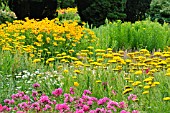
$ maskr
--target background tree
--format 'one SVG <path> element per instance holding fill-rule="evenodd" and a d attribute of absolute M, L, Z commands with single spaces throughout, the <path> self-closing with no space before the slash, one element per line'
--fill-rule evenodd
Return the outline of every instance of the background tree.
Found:
<path fill-rule="evenodd" d="M 145 13 L 149 10 L 150 6 L 150 4 L 152 0 L 127 0 L 126 4 L 126 8 L 125 11 L 127 16 L 125 20 L 127 21 L 134 22 L 136 21 L 145 19 L 146 17 Z"/>
<path fill-rule="evenodd" d="M 152 0 L 149 14 L 151 18 L 151 20 L 154 20 L 152 21 L 157 20 L 159 23 L 164 24 L 162 23 L 166 22 L 170 23 L 170 0 Z"/>
<path fill-rule="evenodd" d="M 57 0 L 9 0 L 9 6 L 11 10 L 15 12 L 15 13 L 19 20 L 20 19 L 24 19 L 26 17 L 40 19 L 44 19 L 42 18 L 48 17 L 50 19 L 54 18 L 56 13 L 57 5 Z"/>
<path fill-rule="evenodd" d="M 79 16 L 81 17 L 81 20 L 87 22 L 91 25 L 91 24 L 97 27 L 98 27 L 106 22 L 105 21 L 106 18 L 112 21 L 112 20 L 116 20 L 118 19 L 125 20 L 123 19 L 127 16 L 126 15 L 124 12 L 125 4 L 126 0 L 77 0 L 77 4 Z"/>

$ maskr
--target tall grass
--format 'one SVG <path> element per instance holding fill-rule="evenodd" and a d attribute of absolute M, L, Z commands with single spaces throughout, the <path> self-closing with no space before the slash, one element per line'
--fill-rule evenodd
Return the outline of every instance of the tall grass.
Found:
<path fill-rule="evenodd" d="M 122 23 L 122 22 L 118 20 L 118 21 L 111 23 L 112 22 L 108 23 L 107 21 L 106 25 L 104 25 L 98 28 L 94 28 L 93 30 L 98 38 L 99 38 L 98 44 L 96 45 L 102 45 L 101 48 L 105 49 L 109 47 L 113 48 L 114 50 L 123 49 L 132 49 L 137 50 L 143 48 L 145 48 L 151 51 L 155 49 L 157 50 L 159 49 L 163 50 L 165 47 L 170 45 L 170 29 L 167 23 L 163 23 L 165 24 L 163 26 L 157 22 L 152 22 L 149 20 L 142 21 L 138 21 L 134 23 L 126 22 Z"/>

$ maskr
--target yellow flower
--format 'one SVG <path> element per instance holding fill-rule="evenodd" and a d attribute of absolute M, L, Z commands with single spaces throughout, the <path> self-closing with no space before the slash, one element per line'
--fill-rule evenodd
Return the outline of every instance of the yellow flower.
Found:
<path fill-rule="evenodd" d="M 164 75 L 169 76 L 170 76 L 170 72 L 169 72 Z"/>
<path fill-rule="evenodd" d="M 74 86 L 78 87 L 79 85 L 79 83 L 78 82 L 74 82 Z"/>
<path fill-rule="evenodd" d="M 103 81 L 99 80 L 96 80 L 96 83 L 101 83 Z"/>
<path fill-rule="evenodd" d="M 140 84 L 142 82 L 139 81 L 137 81 L 131 84 L 134 86 L 136 86 Z"/>
<path fill-rule="evenodd" d="M 68 73 L 69 71 L 68 70 L 64 70 L 64 73 Z"/>
<path fill-rule="evenodd" d="M 71 78 L 75 79 L 78 77 L 74 76 Z"/>
<path fill-rule="evenodd" d="M 164 97 L 163 100 L 165 101 L 170 100 L 170 97 Z"/>
<path fill-rule="evenodd" d="M 132 91 L 132 88 L 128 88 L 129 89 L 125 89 L 125 92 L 124 90 L 122 94 L 126 94 Z"/>
<path fill-rule="evenodd" d="M 150 91 L 145 91 L 141 94 L 148 94 L 149 92 Z"/>
<path fill-rule="evenodd" d="M 151 88 L 149 87 L 151 86 L 145 86 L 142 88 L 147 89 Z"/>
<path fill-rule="evenodd" d="M 80 74 L 82 72 L 79 70 L 74 70 L 74 73 Z"/>
<path fill-rule="evenodd" d="M 139 71 L 137 71 L 133 74 L 138 75 L 142 74 L 142 72 L 140 69 Z"/>
<path fill-rule="evenodd" d="M 40 62 L 42 60 L 40 59 L 34 59 L 33 62 L 34 63 Z"/>

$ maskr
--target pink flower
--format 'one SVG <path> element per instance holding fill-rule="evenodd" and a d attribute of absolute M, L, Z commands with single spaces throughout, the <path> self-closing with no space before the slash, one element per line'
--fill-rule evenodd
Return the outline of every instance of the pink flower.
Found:
<path fill-rule="evenodd" d="M 0 103 L 0 113 L 3 109 L 3 107 Z"/>
<path fill-rule="evenodd" d="M 69 110 L 70 109 L 66 103 L 62 104 L 57 104 L 55 108 L 60 111 Z"/>
<path fill-rule="evenodd" d="M 84 95 L 89 94 L 93 94 L 88 90 L 84 90 L 84 94 L 83 92 Z"/>
<path fill-rule="evenodd" d="M 39 94 L 38 93 L 37 91 L 32 91 L 32 96 L 35 97 Z"/>
<path fill-rule="evenodd" d="M 70 94 L 74 94 L 75 92 L 74 93 L 74 88 L 72 86 L 70 89 Z"/>
<path fill-rule="evenodd" d="M 126 106 L 124 101 L 120 102 L 119 103 L 119 108 L 123 108 L 122 109 L 127 107 L 127 104 Z"/>
<path fill-rule="evenodd" d="M 131 100 L 131 98 L 134 102 L 137 98 L 137 96 L 133 94 L 131 94 L 128 96 L 128 100 Z"/>
<path fill-rule="evenodd" d="M 39 100 L 40 103 L 51 103 L 48 96 L 44 96 L 42 95 Z"/>
<path fill-rule="evenodd" d="M 79 110 L 78 108 L 75 113 L 83 113 L 85 112 L 81 109 Z"/>
<path fill-rule="evenodd" d="M 102 105 L 106 103 L 108 101 L 106 100 L 110 100 L 106 97 L 105 97 L 101 99 L 99 99 L 97 103 L 99 104 L 97 105 Z"/>
<path fill-rule="evenodd" d="M 90 107 L 93 103 L 93 101 L 87 101 L 87 103 Z"/>
<path fill-rule="evenodd" d="M 116 91 L 112 90 L 112 94 L 116 95 L 117 94 Z"/>
<path fill-rule="evenodd" d="M 36 83 L 34 84 L 33 85 L 34 88 L 40 87 L 40 84 Z"/>
<path fill-rule="evenodd" d="M 46 107 L 42 109 L 45 111 L 52 108 L 50 105 L 46 104 L 45 106 Z"/>
<path fill-rule="evenodd" d="M 88 110 L 89 112 L 89 106 L 85 105 L 83 105 L 83 111 L 87 112 Z"/>
<path fill-rule="evenodd" d="M 62 88 L 57 88 L 59 89 L 56 89 L 53 91 L 52 92 L 53 95 L 56 96 L 60 96 L 61 95 L 63 91 L 62 92 Z"/>
<path fill-rule="evenodd" d="M 6 99 L 5 98 L 4 103 L 9 104 L 10 103 L 10 99 Z"/>

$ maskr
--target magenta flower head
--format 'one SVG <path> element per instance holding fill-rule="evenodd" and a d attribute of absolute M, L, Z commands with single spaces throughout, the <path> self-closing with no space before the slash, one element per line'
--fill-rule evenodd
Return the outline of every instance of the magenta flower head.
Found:
<path fill-rule="evenodd" d="M 133 94 L 131 94 L 128 96 L 128 100 L 130 100 L 135 101 L 137 98 L 137 96 Z"/>
<path fill-rule="evenodd" d="M 32 96 L 35 97 L 39 94 L 38 93 L 37 91 L 32 91 Z"/>
<path fill-rule="evenodd" d="M 39 100 L 40 103 L 50 103 L 49 97 L 44 95 L 42 95 Z"/>
<path fill-rule="evenodd" d="M 3 109 L 3 107 L 0 103 L 0 113 Z"/>
<path fill-rule="evenodd" d="M 61 95 L 63 91 L 62 92 L 62 88 L 57 88 L 59 89 L 56 89 L 53 91 L 52 92 L 53 95 L 56 96 L 60 96 Z"/>
<path fill-rule="evenodd" d="M 65 103 L 63 104 L 57 104 L 55 108 L 56 108 L 56 110 L 62 111 L 69 110 L 70 109 L 68 105 Z"/>
<path fill-rule="evenodd" d="M 119 108 L 122 108 L 123 109 L 127 107 L 127 106 L 124 101 L 120 102 L 119 103 Z"/>
<path fill-rule="evenodd" d="M 86 113 L 81 109 L 79 110 L 78 108 L 75 113 Z"/>
<path fill-rule="evenodd" d="M 90 107 L 86 105 L 83 105 L 83 111 L 87 112 L 88 111 L 90 110 Z"/>
<path fill-rule="evenodd" d="M 84 95 L 89 94 L 93 94 L 88 90 L 84 90 L 84 94 L 83 92 Z"/>
<path fill-rule="evenodd" d="M 72 86 L 70 89 L 70 94 L 74 94 L 75 92 L 74 93 L 74 88 Z"/>
<path fill-rule="evenodd" d="M 36 83 L 34 84 L 33 85 L 34 88 L 40 87 L 40 84 Z"/>

